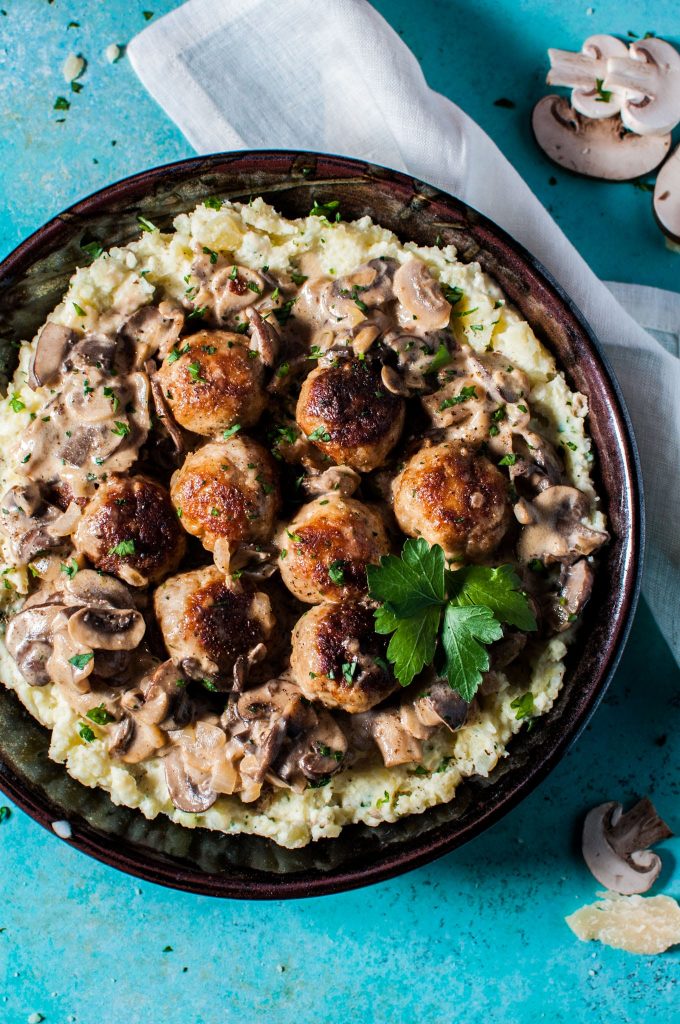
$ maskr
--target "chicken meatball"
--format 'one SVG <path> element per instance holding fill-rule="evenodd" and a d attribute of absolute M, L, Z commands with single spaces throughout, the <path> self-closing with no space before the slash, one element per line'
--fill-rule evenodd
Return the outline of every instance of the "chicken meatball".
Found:
<path fill-rule="evenodd" d="M 154 597 L 154 609 L 168 651 L 173 661 L 187 677 L 207 682 L 210 689 L 231 690 L 244 661 L 264 671 L 267 645 L 276 624 L 269 597 L 252 583 L 225 576 L 211 565 L 167 579 L 156 591 Z"/>
<path fill-rule="evenodd" d="M 157 581 L 177 567 L 185 551 L 185 537 L 168 493 L 162 485 L 144 476 L 111 476 L 106 482 L 102 483 L 84 511 L 74 537 L 76 550 L 87 557 L 98 570 L 114 574 L 133 586 L 141 586 Z"/>
<path fill-rule="evenodd" d="M 180 522 L 189 533 L 198 537 L 205 548 L 211 551 L 222 546 L 225 541 L 232 544 L 267 541 L 271 536 L 280 501 L 277 471 L 272 458 L 260 444 L 240 434 L 223 441 L 209 442 L 190 454 L 171 479 L 171 496 L 180 516 Z"/>
<path fill-rule="evenodd" d="M 289 525 L 280 530 L 275 542 L 280 551 L 279 564 L 282 579 L 290 591 L 300 600 L 312 604 L 324 601 L 338 601 L 362 596 L 367 590 L 366 567 L 369 563 L 378 564 L 381 556 L 389 552 L 389 543 L 381 516 L 375 509 L 356 500 L 327 494 L 303 506 Z"/>
<path fill-rule="evenodd" d="M 256 351 L 248 347 L 246 338 L 238 334 L 221 331 L 200 331 L 194 335 L 182 340 L 166 359 L 159 370 L 159 377 L 164 395 L 178 424 L 195 433 L 210 436 L 238 424 L 249 427 L 257 422 L 265 406 L 266 398 L 263 388 L 264 366 Z"/>
<path fill-rule="evenodd" d="M 381 464 L 400 436 L 404 421 L 405 407 L 403 399 L 389 391 L 383 385 L 379 369 L 359 359 L 346 359 L 333 366 L 319 366 L 308 375 L 302 386 L 297 405 L 296 414 L 297 423 L 310 442 L 337 464 L 345 464 L 363 472 L 368 472 Z"/>
<path fill-rule="evenodd" d="M 431 544 L 440 544 L 448 559 L 475 561 L 483 559 L 498 546 L 511 521 L 508 479 L 487 458 L 469 448 L 448 442 L 424 448 L 411 458 L 393 483 L 394 511 L 400 528 L 411 537 L 422 536 Z"/>
<path fill-rule="evenodd" d="M 318 701 L 330 708 L 340 708 L 352 714 L 368 711 L 399 688 L 385 658 L 386 640 L 374 632 L 374 618 L 372 610 L 353 600 L 338 603 L 326 603 L 313 607 L 300 618 L 293 631 L 291 665 L 295 681 L 308 699 Z"/>

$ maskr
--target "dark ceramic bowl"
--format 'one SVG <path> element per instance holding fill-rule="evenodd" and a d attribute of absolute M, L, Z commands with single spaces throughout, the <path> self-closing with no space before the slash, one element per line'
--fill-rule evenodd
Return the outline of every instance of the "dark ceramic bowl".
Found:
<path fill-rule="evenodd" d="M 105 248 L 125 244 L 139 234 L 139 213 L 167 230 L 176 215 L 213 194 L 238 199 L 261 194 L 287 216 L 305 215 L 314 203 L 338 198 L 345 220 L 368 214 L 404 239 L 431 246 L 437 237 L 456 246 L 463 261 L 476 261 L 492 276 L 556 357 L 572 387 L 589 396 L 589 428 L 598 453 L 598 484 L 612 534 L 578 640 L 570 652 L 565 684 L 554 707 L 531 732 L 524 731 L 511 741 L 511 754 L 488 779 L 472 778 L 460 787 L 453 802 L 392 824 L 347 827 L 339 839 L 320 841 L 298 851 L 287 851 L 264 839 L 184 829 L 161 816 L 150 823 L 138 812 L 114 806 L 104 791 L 83 787 L 47 757 L 49 734 L 24 711 L 13 694 L 0 686 L 0 788 L 45 827 L 60 818 L 72 824 L 72 845 L 124 871 L 167 886 L 224 897 L 278 899 L 335 892 L 369 884 L 423 864 L 463 844 L 510 810 L 548 774 L 586 723 L 612 676 L 625 641 L 638 597 L 643 528 L 642 492 L 634 440 L 618 387 L 586 323 L 569 299 L 535 260 L 497 226 L 461 202 L 403 174 L 344 158 L 276 151 L 214 155 L 153 169 L 111 186 L 78 203 L 40 229 L 0 265 L 0 338 L 8 370 L 16 353 L 14 343 L 31 337 L 65 291 L 70 275 L 83 259 L 81 245 L 97 239 Z"/>

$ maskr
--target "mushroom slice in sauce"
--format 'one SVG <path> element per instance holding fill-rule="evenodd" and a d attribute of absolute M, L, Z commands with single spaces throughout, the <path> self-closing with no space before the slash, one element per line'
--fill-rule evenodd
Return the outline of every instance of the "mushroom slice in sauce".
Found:
<path fill-rule="evenodd" d="M 396 272 L 394 278 L 394 292 L 403 310 L 399 317 L 404 326 L 410 325 L 416 318 L 418 329 L 426 331 L 442 329 L 448 326 L 452 305 L 445 299 L 441 285 L 433 276 L 424 262 L 414 258 L 402 264 Z"/>
<path fill-rule="evenodd" d="M 63 360 L 70 347 L 77 338 L 76 332 L 67 327 L 48 320 L 39 335 L 30 368 L 28 383 L 33 390 L 52 384 L 58 379 L 63 370 Z"/>
<path fill-rule="evenodd" d="M 517 548 L 521 561 L 526 564 L 535 559 L 547 564 L 562 562 L 570 563 L 592 553 L 609 539 L 606 532 L 594 529 L 582 522 L 590 512 L 588 497 L 574 487 L 555 486 L 543 490 L 530 503 L 522 499 L 515 505 L 515 516 L 523 526 Z"/>

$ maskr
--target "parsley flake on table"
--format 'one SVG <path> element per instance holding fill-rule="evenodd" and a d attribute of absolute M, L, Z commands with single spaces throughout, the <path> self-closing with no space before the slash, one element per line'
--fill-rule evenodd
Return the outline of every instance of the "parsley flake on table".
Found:
<path fill-rule="evenodd" d="M 536 630 L 536 622 L 526 596 L 520 589 L 520 581 L 509 564 L 497 567 L 469 566 L 453 571 L 447 569 L 443 549 L 438 545 L 429 546 L 423 538 L 406 540 L 401 556 L 383 556 L 379 565 L 368 565 L 367 570 L 370 597 L 382 602 L 375 612 L 375 630 L 381 634 L 392 634 L 387 650 L 387 656 L 401 685 L 406 687 L 423 668 L 436 660 L 441 674 L 465 700 L 471 701 L 490 665 L 487 646 L 503 637 L 502 622 L 527 631 Z"/>

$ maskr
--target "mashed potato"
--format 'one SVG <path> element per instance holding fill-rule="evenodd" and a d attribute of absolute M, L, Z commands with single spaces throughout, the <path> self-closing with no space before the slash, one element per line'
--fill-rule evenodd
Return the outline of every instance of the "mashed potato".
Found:
<path fill-rule="evenodd" d="M 330 223 L 317 216 L 288 221 L 259 198 L 247 205 L 224 203 L 219 210 L 201 204 L 193 213 L 177 216 L 173 235 L 147 230 L 131 245 L 112 249 L 75 273 L 66 296 L 49 319 L 68 326 L 95 329 L 103 312 L 129 313 L 159 297 L 183 299 L 197 246 L 231 251 L 234 260 L 245 267 L 285 272 L 292 262 L 314 255 L 322 272 L 334 278 L 374 258 L 388 256 L 402 263 L 414 255 L 422 259 L 441 282 L 462 289 L 464 297 L 453 324 L 457 338 L 482 353 L 492 347 L 529 376 L 532 412 L 541 416 L 543 433 L 564 452 L 567 479 L 593 499 L 592 527 L 604 528 L 591 479 L 592 446 L 585 432 L 586 399 L 571 391 L 551 355 L 478 265 L 458 262 L 454 247 L 424 248 L 398 238 L 366 217 L 352 223 Z M 474 775 L 487 776 L 507 753 L 507 742 L 525 723 L 512 703 L 529 692 L 533 694 L 533 717 L 549 712 L 561 689 L 569 631 L 548 640 L 517 683 L 518 669 L 513 665 L 513 685 L 502 672 L 495 673 L 494 686 L 482 694 L 466 724 L 454 734 L 442 729 L 425 746 L 425 765 L 388 768 L 376 763 L 338 772 L 326 786 L 298 793 L 281 789 L 265 794 L 252 806 L 236 797 L 220 796 L 212 807 L 199 815 L 176 810 L 169 798 L 161 759 L 154 758 L 137 765 L 126 765 L 109 757 L 103 737 L 85 744 L 79 734 L 79 717 L 51 685 L 33 688 L 24 681 L 4 645 L 0 642 L 0 676 L 33 715 L 52 732 L 49 755 L 84 785 L 104 788 L 115 803 L 139 809 L 150 819 L 162 812 L 184 826 L 265 836 L 288 848 L 300 847 L 313 840 L 338 836 L 344 825 L 360 822 L 375 826 L 453 799 L 459 781 Z M 0 402 L 0 449 L 5 457 L 20 432 L 42 406 L 42 396 L 27 387 L 27 375 L 34 341 L 22 345 L 18 367 L 7 398 Z M 25 567 L 13 567 L 6 547 L 3 597 L 9 604 L 29 588 Z M 3 458 L 0 464 L 3 492 L 16 482 L 16 473 Z"/>

